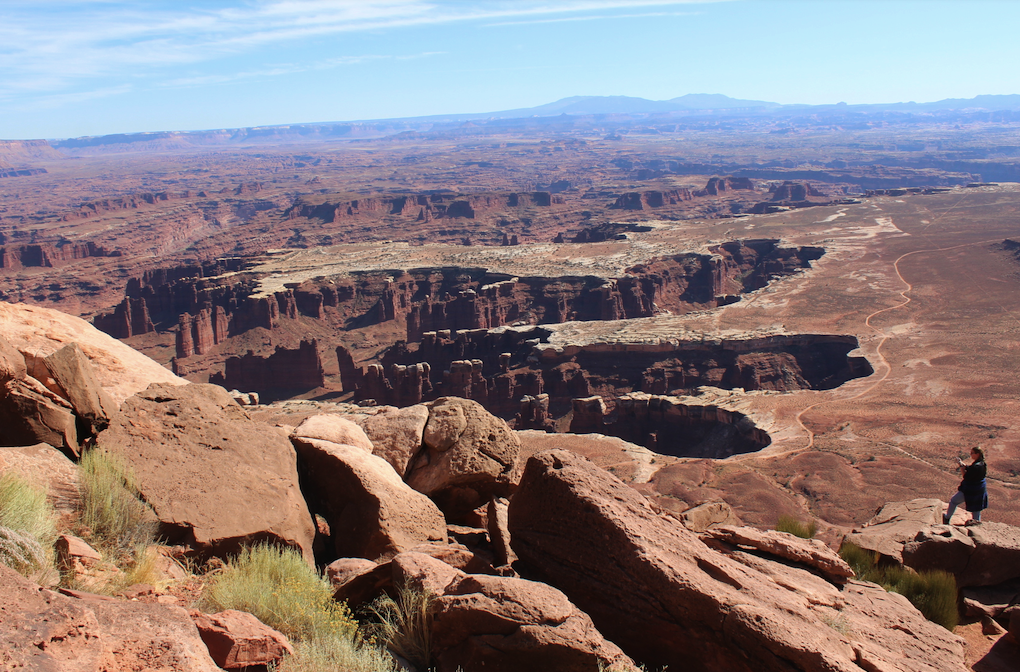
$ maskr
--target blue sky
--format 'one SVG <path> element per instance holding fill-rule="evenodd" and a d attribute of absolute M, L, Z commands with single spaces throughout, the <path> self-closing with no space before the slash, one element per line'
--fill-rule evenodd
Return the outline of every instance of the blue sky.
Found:
<path fill-rule="evenodd" d="M 0 138 L 58 138 L 123 132 L 202 129 L 491 111 L 537 105 L 574 95 L 625 95 L 664 100 L 689 93 L 711 93 L 784 103 L 874 103 L 1020 93 L 1020 3 L 1009 0 L 535 0 L 466 2 L 437 0 L 272 0 L 156 1 L 0 0 Z"/>

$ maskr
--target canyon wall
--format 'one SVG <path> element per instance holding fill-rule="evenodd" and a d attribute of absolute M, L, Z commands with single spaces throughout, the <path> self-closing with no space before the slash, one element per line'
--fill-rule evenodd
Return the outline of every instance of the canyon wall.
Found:
<path fill-rule="evenodd" d="M 231 357 L 226 360 L 224 373 L 210 376 L 210 383 L 246 392 L 305 391 L 324 386 L 324 374 L 317 341 L 313 339 L 301 342 L 298 348 L 292 350 L 277 345 L 274 353 L 266 357 L 257 356 L 251 351 L 240 357 Z"/>
<path fill-rule="evenodd" d="M 108 250 L 92 242 L 82 243 L 68 243 L 48 244 L 5 245 L 0 250 L 0 269 L 16 270 L 28 267 L 46 267 L 51 268 L 62 263 L 92 257 L 114 257 L 121 256 L 121 252 Z"/>
<path fill-rule="evenodd" d="M 805 389 L 832 389 L 851 379 L 872 374 L 872 368 L 865 358 L 847 356 L 859 344 L 854 336 L 803 334 L 727 340 L 721 339 L 667 343 L 596 343 L 553 348 L 545 344 L 550 332 L 539 327 L 427 332 L 416 346 L 399 343 L 389 349 L 378 364 L 366 368 L 357 396 L 392 405 L 406 405 L 443 396 L 460 396 L 478 401 L 492 412 L 510 419 L 521 413 L 521 398 L 548 395 L 544 411 L 557 418 L 571 411 L 575 399 L 599 395 L 607 404 L 608 413 L 615 412 L 616 399 L 633 391 L 657 395 L 684 394 L 702 386 L 732 389 L 786 391 Z"/>

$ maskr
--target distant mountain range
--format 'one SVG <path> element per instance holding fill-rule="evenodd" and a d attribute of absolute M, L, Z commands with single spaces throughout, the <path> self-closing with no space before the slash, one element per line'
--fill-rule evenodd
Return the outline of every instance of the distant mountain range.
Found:
<path fill-rule="evenodd" d="M 199 131 L 172 131 L 108 135 L 50 141 L 53 147 L 67 151 L 169 151 L 187 148 L 301 143 L 383 137 L 403 133 L 464 133 L 463 125 L 490 126 L 493 131 L 521 130 L 537 125 L 566 129 L 581 122 L 622 129 L 629 125 L 669 122 L 697 125 L 699 119 L 712 124 L 712 119 L 745 117 L 765 121 L 771 118 L 792 122 L 813 117 L 827 124 L 865 123 L 869 117 L 884 115 L 907 119 L 935 114 L 943 121 L 954 115 L 963 121 L 997 113 L 1003 121 L 1020 121 L 1020 95 L 982 95 L 969 99 L 947 99 L 934 102 L 849 105 L 845 103 L 825 105 L 786 105 L 764 101 L 736 99 L 720 94 L 689 94 L 668 100 L 658 101 L 626 96 L 573 96 L 540 106 L 485 113 L 455 114 L 405 118 L 313 123 Z"/>

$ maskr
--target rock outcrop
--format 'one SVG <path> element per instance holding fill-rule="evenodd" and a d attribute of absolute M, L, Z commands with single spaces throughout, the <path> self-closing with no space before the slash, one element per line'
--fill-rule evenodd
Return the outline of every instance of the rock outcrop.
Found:
<path fill-rule="evenodd" d="M 738 552 L 730 556 L 711 549 L 680 524 L 657 515 L 645 499 L 606 472 L 566 451 L 549 451 L 532 456 L 510 505 L 509 524 L 513 546 L 523 564 L 559 589 L 590 616 L 597 627 L 610 639 L 624 644 L 625 652 L 644 663 L 685 669 L 768 670 L 843 670 L 870 669 L 965 670 L 961 642 L 925 619 L 904 599 L 873 586 L 851 581 L 843 591 L 808 572 Z M 846 634 L 825 624 L 844 617 L 853 624 Z"/>
<path fill-rule="evenodd" d="M 302 341 L 297 349 L 290 349 L 277 345 L 274 353 L 266 357 L 257 356 L 251 351 L 241 357 L 231 357 L 226 360 L 223 374 L 215 374 L 210 377 L 210 382 L 224 387 L 249 390 L 264 393 L 275 391 L 305 391 L 323 386 L 325 381 L 323 368 L 316 339 Z"/>
<path fill-rule="evenodd" d="M 51 670 L 55 672 L 99 672 L 111 670 L 145 669 L 154 672 L 216 672 L 220 669 L 210 657 L 206 647 L 184 609 L 160 605 L 118 601 L 107 598 L 93 600 L 75 599 L 38 587 L 0 563 L 0 656 L 0 667 L 7 669 Z"/>
<path fill-rule="evenodd" d="M 504 421 L 490 414 L 479 403 L 466 399 L 443 397 L 429 404 L 429 418 L 423 433 L 423 448 L 408 466 L 405 478 L 410 486 L 435 499 L 446 512 L 465 512 L 484 504 L 493 496 L 502 496 L 511 493 L 522 471 L 519 459 L 520 442 Z"/>
<path fill-rule="evenodd" d="M 407 485 L 384 459 L 370 454 L 363 449 L 294 436 L 293 441 L 297 450 L 311 508 L 325 517 L 329 523 L 335 557 L 361 557 L 372 560 L 385 559 L 426 541 L 446 541 L 446 522 L 441 512 L 431 500 Z"/>
<path fill-rule="evenodd" d="M 135 393 L 145 389 L 152 383 L 165 383 L 183 385 L 188 383 L 144 355 L 98 330 L 83 320 L 54 310 L 21 304 L 0 303 L 0 332 L 20 352 L 43 358 L 72 343 L 77 343 L 91 363 L 99 383 L 116 404 L 120 404 Z"/>
<path fill-rule="evenodd" d="M 284 434 L 250 420 L 245 411 L 219 386 L 197 384 L 182 386 L 155 384 L 123 403 L 122 412 L 98 438 L 98 446 L 119 456 L 134 474 L 140 493 L 160 520 L 161 534 L 171 542 L 187 544 L 197 555 L 225 557 L 244 545 L 264 541 L 296 548 L 311 562 L 314 527 L 299 486 L 295 451 Z"/>

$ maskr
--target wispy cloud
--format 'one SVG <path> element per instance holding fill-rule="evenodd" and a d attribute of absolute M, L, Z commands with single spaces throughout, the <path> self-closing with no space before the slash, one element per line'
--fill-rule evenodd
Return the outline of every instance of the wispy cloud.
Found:
<path fill-rule="evenodd" d="M 487 23 L 487 27 L 556 23 L 600 20 L 634 18 L 646 18 L 668 16 L 690 16 L 697 13 L 691 12 L 648 12 L 646 13 L 589 15 L 560 17 L 554 18 L 541 18 L 510 21 L 503 21 Z"/>
<path fill-rule="evenodd" d="M 454 0 L 236 0 L 131 2 L 127 0 L 3 0 L 0 4 L 0 103 L 49 106 L 124 92 L 127 88 L 195 87 L 367 63 L 372 61 L 420 58 L 437 53 L 344 56 L 296 63 L 266 64 L 264 52 L 318 38 L 363 32 L 383 32 L 415 27 L 474 22 L 484 25 L 511 25 L 661 16 L 682 6 L 727 0 L 486 0 L 467 3 Z M 251 58 L 251 68 L 230 73 L 222 61 L 235 57 Z"/>

